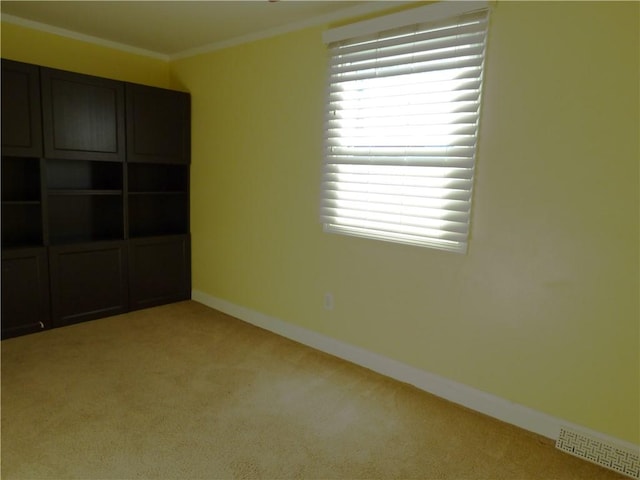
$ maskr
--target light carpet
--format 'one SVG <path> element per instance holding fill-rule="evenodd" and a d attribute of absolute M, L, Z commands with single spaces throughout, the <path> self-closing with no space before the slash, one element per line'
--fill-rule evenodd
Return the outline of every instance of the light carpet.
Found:
<path fill-rule="evenodd" d="M 556 450 L 551 441 L 463 408 L 406 385 L 267 332 L 192 301 L 187 301 L 2 341 L 2 479 L 280 479 L 363 479 L 620 479 L 624 477 Z"/>

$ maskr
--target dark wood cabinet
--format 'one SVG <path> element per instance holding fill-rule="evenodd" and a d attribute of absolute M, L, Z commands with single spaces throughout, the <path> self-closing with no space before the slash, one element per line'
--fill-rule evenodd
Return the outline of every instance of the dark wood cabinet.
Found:
<path fill-rule="evenodd" d="M 2 59 L 2 76 L 1 80 L 2 98 L 2 115 L 1 119 L 2 133 L 2 155 L 25 157 L 40 157 L 42 153 L 42 139 L 39 67 L 33 65 Z"/>
<path fill-rule="evenodd" d="M 163 236 L 131 240 L 129 256 L 130 274 L 130 301 L 131 309 L 139 309 L 182 300 L 190 298 L 190 243 L 188 235 L 179 235 L 175 236 Z"/>
<path fill-rule="evenodd" d="M 130 84 L 126 84 L 127 151 L 127 162 L 169 163 L 188 164 L 190 159 L 190 97 L 187 93 L 152 87 Z"/>
<path fill-rule="evenodd" d="M 13 336 L 190 298 L 189 175 L 190 143 L 190 97 L 187 93 L 126 83 L 92 76 L 2 60 L 2 335 Z"/>
<path fill-rule="evenodd" d="M 26 249 L 15 249 L 2 252 L 2 269 L 1 288 L 2 300 L 1 304 L 2 324 L 2 339 L 35 332 L 49 327 L 50 320 L 49 307 L 49 277 L 46 250 L 44 247 Z"/>
<path fill-rule="evenodd" d="M 97 242 L 80 245 L 53 247 L 49 248 L 49 263 L 51 279 L 51 290 L 52 322 L 56 327 L 121 313 L 128 311 L 128 267 L 126 241 L 118 242 Z"/>
<path fill-rule="evenodd" d="M 44 156 L 53 159 L 65 159 L 111 161 L 125 161 L 125 151 L 124 86 L 122 82 L 81 74 L 46 68 L 41 68 L 43 126 L 44 130 Z"/>

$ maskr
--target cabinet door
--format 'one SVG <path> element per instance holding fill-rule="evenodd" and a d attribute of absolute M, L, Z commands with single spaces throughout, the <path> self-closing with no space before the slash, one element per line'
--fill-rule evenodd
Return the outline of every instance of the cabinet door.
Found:
<path fill-rule="evenodd" d="M 49 279 L 46 252 L 46 248 L 33 248 L 29 249 L 11 250 L 2 253 L 2 296 L 1 300 L 2 326 L 2 338 L 7 338 L 41 330 L 50 327 L 49 292 Z"/>
<path fill-rule="evenodd" d="M 118 161 L 124 161 L 125 154 L 124 127 L 124 84 L 117 81 L 80 74 L 45 68 L 41 68 L 44 140 L 44 152 L 46 158 L 65 159 Z"/>
<path fill-rule="evenodd" d="M 189 164 L 190 152 L 190 95 L 187 93 L 140 85 L 126 84 L 127 147 L 127 162 L 175 163 Z"/>
<path fill-rule="evenodd" d="M 42 139 L 39 67 L 33 65 L 2 59 L 1 104 L 2 115 L 1 119 L 2 129 L 2 155 L 6 155 L 26 157 L 40 157 L 42 153 Z"/>
<path fill-rule="evenodd" d="M 132 310 L 144 308 L 177 301 L 189 299 L 191 291 L 190 278 L 190 240 L 188 235 L 177 235 L 130 240 L 130 306 Z"/>
<path fill-rule="evenodd" d="M 59 247 L 50 247 L 49 255 L 51 276 L 52 314 L 53 323 L 55 327 L 126 312 L 128 302 L 127 259 L 126 242 L 97 242 L 88 244 Z"/>

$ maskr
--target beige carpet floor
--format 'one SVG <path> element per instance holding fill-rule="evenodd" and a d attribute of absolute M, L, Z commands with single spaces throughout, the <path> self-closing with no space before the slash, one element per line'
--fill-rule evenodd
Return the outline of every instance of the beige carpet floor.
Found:
<path fill-rule="evenodd" d="M 358 479 L 619 479 L 624 477 L 556 450 L 551 441 L 449 403 L 421 391 L 285 339 L 193 302 L 187 301 L 2 341 L 2 479 L 231 479 L 235 478 Z"/>

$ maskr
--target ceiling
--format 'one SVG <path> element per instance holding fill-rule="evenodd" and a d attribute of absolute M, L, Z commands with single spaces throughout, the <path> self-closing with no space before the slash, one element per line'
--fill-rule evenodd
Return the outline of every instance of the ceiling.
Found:
<path fill-rule="evenodd" d="M 97 41 L 162 58 L 177 58 L 242 42 L 313 25 L 396 6 L 399 2 L 375 1 L 300 1 L 288 0 L 272 1 L 264 0 L 242 1 L 23 1 L 11 1 L 1 0 L 0 5 L 2 20 L 91 41 Z"/>

